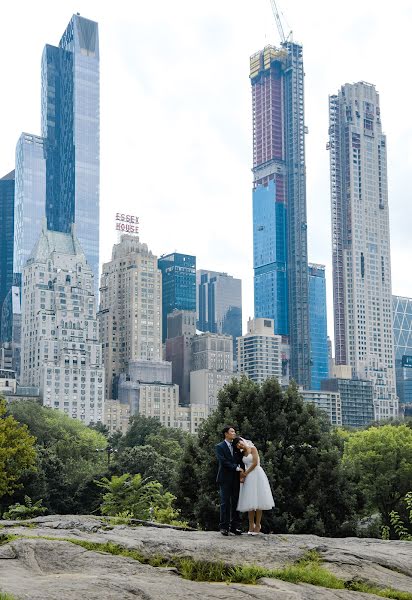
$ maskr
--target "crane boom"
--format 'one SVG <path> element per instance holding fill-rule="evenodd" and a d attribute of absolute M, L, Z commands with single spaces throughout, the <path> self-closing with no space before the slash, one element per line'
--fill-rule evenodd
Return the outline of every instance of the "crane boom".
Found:
<path fill-rule="evenodd" d="M 285 35 L 278 9 L 277 7 L 276 0 L 271 0 L 271 4 L 273 15 L 274 15 L 277 27 L 281 40 L 282 43 L 285 43 L 290 37 L 291 39 L 292 31 L 290 31 L 287 38 L 286 39 Z"/>

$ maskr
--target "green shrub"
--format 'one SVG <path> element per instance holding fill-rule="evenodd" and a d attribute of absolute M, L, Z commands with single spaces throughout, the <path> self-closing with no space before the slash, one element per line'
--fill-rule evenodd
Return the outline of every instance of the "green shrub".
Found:
<path fill-rule="evenodd" d="M 3 514 L 3 519 L 20 520 L 29 519 L 43 514 L 48 510 L 42 506 L 42 499 L 40 499 L 34 503 L 29 496 L 25 495 L 24 499 L 26 504 L 17 503 L 9 507 L 8 511 Z"/>

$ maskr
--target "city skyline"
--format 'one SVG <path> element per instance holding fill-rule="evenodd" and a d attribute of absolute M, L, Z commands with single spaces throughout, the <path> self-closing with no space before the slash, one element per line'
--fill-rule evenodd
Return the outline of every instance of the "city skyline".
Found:
<path fill-rule="evenodd" d="M 82 16 L 99 22 L 101 47 L 105 47 L 105 65 L 102 75 L 102 127 L 101 262 L 109 260 L 116 233 L 112 223 L 116 206 L 141 217 L 141 240 L 150 244 L 156 254 L 175 250 L 196 255 L 198 266 L 229 272 L 243 280 L 244 321 L 253 314 L 253 281 L 250 221 L 252 178 L 250 172 L 251 145 L 250 91 L 247 79 L 249 56 L 267 44 L 280 45 L 268 0 L 261 0 L 254 7 L 229 1 L 224 9 L 213 1 L 201 14 L 187 4 L 186 39 L 182 41 L 171 8 L 161 2 L 161 10 L 128 12 L 129 3 L 120 3 L 119 15 L 110 15 L 94 1 L 80 7 Z M 335 40 L 341 39 L 342 51 L 319 53 L 331 40 L 332 32 L 320 30 L 313 5 L 310 14 L 295 1 L 281 7 L 304 49 L 306 114 L 310 134 L 306 137 L 308 188 L 307 192 L 309 260 L 325 263 L 328 289 L 329 335 L 333 335 L 332 323 L 328 154 L 324 151 L 327 138 L 327 97 L 343 83 L 365 79 L 375 84 L 380 94 L 389 149 L 388 171 L 392 237 L 393 293 L 411 297 L 412 289 L 405 266 L 412 252 L 408 239 L 408 199 L 410 186 L 406 170 L 412 161 L 408 134 L 412 140 L 411 126 L 400 121 L 396 114 L 396 79 L 389 66 L 389 52 L 379 52 L 380 44 L 390 30 L 391 15 L 380 16 L 367 11 L 374 6 L 368 1 L 360 10 L 353 2 L 341 17 L 333 34 Z M 3 134 L 0 155 L 3 175 L 13 168 L 15 141 L 22 130 L 40 134 L 39 112 L 40 100 L 39 70 L 41 51 L 46 41 L 53 41 L 79 7 L 57 7 L 47 4 L 48 21 L 38 21 L 38 13 L 27 4 L 28 21 L 37 25 L 25 33 L 25 24 L 19 30 L 24 59 L 22 63 L 17 51 L 13 56 L 13 70 L 21 74 L 25 84 L 21 89 L 17 81 L 4 101 Z M 155 139 L 168 120 L 169 128 L 163 136 L 169 164 L 163 177 L 167 184 L 157 185 L 149 160 L 154 163 Z M 198 72 L 190 72 L 191 86 L 185 87 L 186 100 L 182 104 L 178 85 L 164 91 L 175 76 L 188 78 L 190 54 L 195 47 Z M 401 2 L 397 14 L 398 34 L 401 46 L 406 36 L 401 33 L 411 11 L 406 2 Z M 167 53 L 168 66 L 162 94 L 154 78 Z M 207 206 L 210 217 L 202 210 L 202 235 L 196 222 L 193 200 Z M 4 22 L 12 34 L 10 23 L 17 22 L 17 10 L 7 6 Z M 3 29 L 1 43 L 10 46 L 8 31 Z M 333 9 L 325 4 L 322 8 L 325 22 Z M 119 161 L 124 161 L 123 178 L 119 181 Z M 195 102 L 201 96 L 206 98 L 203 104 Z M 151 27 L 157 33 L 150 41 Z M 169 122 L 174 110 L 176 122 Z M 350 12 L 356 6 L 356 19 Z M 155 112 L 160 122 L 154 125 Z"/>

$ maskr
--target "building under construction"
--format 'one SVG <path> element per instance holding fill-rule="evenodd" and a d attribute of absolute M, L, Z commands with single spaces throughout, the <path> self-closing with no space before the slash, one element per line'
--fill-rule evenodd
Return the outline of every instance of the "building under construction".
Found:
<path fill-rule="evenodd" d="M 311 381 L 308 300 L 308 270 L 305 168 L 304 79 L 302 46 L 284 38 L 283 30 L 281 47 L 267 46 L 250 58 L 250 76 L 252 87 L 253 125 L 253 203 L 254 285 L 255 317 L 265 317 L 275 319 L 275 333 L 290 337 L 290 375 L 302 386 L 310 389 Z"/>

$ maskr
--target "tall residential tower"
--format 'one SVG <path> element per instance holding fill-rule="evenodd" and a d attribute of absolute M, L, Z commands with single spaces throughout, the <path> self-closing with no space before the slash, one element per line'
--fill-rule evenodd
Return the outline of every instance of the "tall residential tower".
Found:
<path fill-rule="evenodd" d="M 99 166 L 100 162 L 99 56 L 98 24 L 76 14 L 71 19 L 57 47 L 46 45 L 43 52 L 42 66 L 41 128 L 45 144 L 46 178 L 45 201 L 48 229 L 68 233 L 72 223 L 76 222 L 76 233 L 93 273 L 97 293 L 99 277 Z"/>
<path fill-rule="evenodd" d="M 394 349 L 392 321 L 391 269 L 386 146 L 386 138 L 382 131 L 379 97 L 374 85 L 363 82 L 343 85 L 337 95 L 331 96 L 329 100 L 329 137 L 331 185 L 333 276 L 335 343 L 335 361 L 337 365 L 350 364 L 354 376 L 372 381 L 375 415 L 377 419 L 392 417 L 398 414 L 398 403 L 395 390 Z"/>
<path fill-rule="evenodd" d="M 274 333 L 289 336 L 291 350 L 290 363 L 290 375 L 302 386 L 309 389 L 311 377 L 308 302 L 308 274 L 306 206 L 304 98 L 304 79 L 302 49 L 301 45 L 285 40 L 279 49 L 269 45 L 250 58 L 250 76 L 252 87 L 253 127 L 253 205 L 255 317 L 274 319 Z"/>

